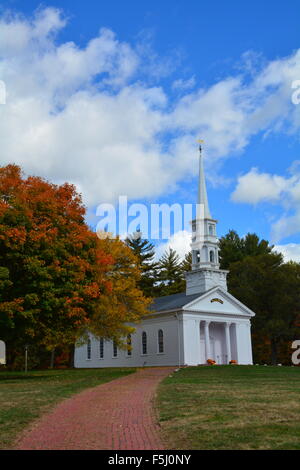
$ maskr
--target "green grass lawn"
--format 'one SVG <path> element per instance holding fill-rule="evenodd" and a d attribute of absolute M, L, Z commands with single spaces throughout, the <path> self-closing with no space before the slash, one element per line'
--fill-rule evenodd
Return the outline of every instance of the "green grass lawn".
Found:
<path fill-rule="evenodd" d="M 300 449 L 300 367 L 244 366 L 203 366 L 182 369 L 163 381 L 158 389 L 157 406 L 164 437 L 169 449 Z"/>
<path fill-rule="evenodd" d="M 0 449 L 9 449 L 13 447 L 16 436 L 33 420 L 37 418 L 43 413 L 50 410 L 51 407 L 58 402 L 86 388 L 93 387 L 103 383 L 128 374 L 134 372 L 135 368 L 106 368 L 104 369 L 81 369 L 59 370 L 33 371 L 26 374 L 22 372 L 0 372 Z"/>

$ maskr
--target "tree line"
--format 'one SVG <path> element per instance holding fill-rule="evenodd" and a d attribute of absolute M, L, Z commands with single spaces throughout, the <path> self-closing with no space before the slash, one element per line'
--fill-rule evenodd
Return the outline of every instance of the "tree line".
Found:
<path fill-rule="evenodd" d="M 185 291 L 185 272 L 191 270 L 191 256 L 189 252 L 182 261 L 176 251 L 169 249 L 157 260 L 154 244 L 142 238 L 140 231 L 131 235 L 124 241 L 104 237 L 100 240 L 85 222 L 85 210 L 80 196 L 71 184 L 56 185 L 37 177 L 25 177 L 16 164 L 0 168 L 0 339 L 6 341 L 9 367 L 19 368 L 23 367 L 24 347 L 28 346 L 30 350 L 30 367 L 48 366 L 50 354 L 52 363 L 55 355 L 62 363 L 71 364 L 75 341 L 85 340 L 88 331 L 106 339 L 114 339 L 121 347 L 124 337 L 133 330 L 126 324 L 138 322 L 148 313 L 148 307 L 153 298 Z M 241 238 L 233 229 L 219 240 L 220 268 L 229 270 L 227 290 L 256 313 L 252 326 L 254 361 L 290 364 L 292 341 L 300 338 L 300 264 L 293 262 L 285 263 L 281 254 L 274 251 L 274 247 L 253 233 Z"/>
<path fill-rule="evenodd" d="M 71 363 L 75 342 L 86 337 L 88 330 L 100 337 L 113 339 L 118 343 L 132 330 L 125 323 L 139 321 L 142 316 L 147 314 L 147 307 L 150 301 L 137 286 L 140 279 L 139 265 L 132 250 L 119 240 L 99 239 L 84 221 L 85 210 L 80 196 L 71 184 L 56 185 L 37 177 L 24 177 L 20 168 L 14 164 L 0 168 L 0 338 L 6 342 L 9 366 L 13 368 L 23 368 L 25 346 L 29 348 L 29 367 L 49 365 L 50 351 L 53 363 L 54 354 L 65 355 Z"/>
<path fill-rule="evenodd" d="M 188 253 L 182 261 L 177 252 L 171 248 L 165 251 L 157 261 L 155 246 L 147 240 L 142 238 L 142 233 L 138 231 L 133 234 L 128 236 L 124 243 L 133 251 L 138 261 L 141 274 L 141 278 L 138 285 L 146 297 L 157 297 L 174 294 L 185 290 L 185 272 L 190 270 L 192 261 L 191 253 Z"/>
<path fill-rule="evenodd" d="M 240 237 L 235 230 L 230 230 L 227 234 L 219 239 L 219 248 L 220 268 L 229 270 L 228 279 L 228 291 L 257 314 L 252 320 L 252 334 L 254 362 L 278 364 L 290 364 L 292 352 L 291 345 L 294 340 L 300 338 L 300 264 L 295 262 L 284 262 L 282 254 L 275 251 L 273 246 L 266 240 L 260 240 L 256 234 L 249 233 L 244 237 Z M 140 262 L 141 278 L 139 285 L 145 295 L 155 297 L 183 292 L 185 288 L 184 272 L 191 270 L 191 253 L 186 254 L 184 261 L 180 261 L 179 255 L 172 249 L 167 250 L 159 260 L 155 262 L 155 246 L 148 241 L 142 239 L 141 234 L 138 233 L 126 240 L 127 245 L 131 248 Z"/>

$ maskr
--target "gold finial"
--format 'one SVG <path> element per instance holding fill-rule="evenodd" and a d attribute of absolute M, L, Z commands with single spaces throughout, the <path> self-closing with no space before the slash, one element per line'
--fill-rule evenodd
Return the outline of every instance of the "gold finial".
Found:
<path fill-rule="evenodd" d="M 202 151 L 202 145 L 200 145 L 204 143 L 204 140 L 198 140 L 196 141 L 200 144 L 199 147 L 200 155 Z"/>

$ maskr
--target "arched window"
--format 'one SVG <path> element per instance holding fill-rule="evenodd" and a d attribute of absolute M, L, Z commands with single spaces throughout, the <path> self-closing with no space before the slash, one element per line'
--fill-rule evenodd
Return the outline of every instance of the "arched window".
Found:
<path fill-rule="evenodd" d="M 113 356 L 115 359 L 118 355 L 118 350 L 116 341 L 114 339 L 113 344 Z"/>
<path fill-rule="evenodd" d="M 163 330 L 159 329 L 161 330 L 158 330 L 158 351 L 159 353 L 163 353 L 164 351 L 164 343 Z"/>
<path fill-rule="evenodd" d="M 132 343 L 131 334 L 128 334 L 127 337 L 127 348 L 128 346 L 127 352 L 127 356 L 132 356 L 132 348 L 131 350 Z"/>
<path fill-rule="evenodd" d="M 142 335 L 142 354 L 145 355 L 147 354 L 147 336 L 146 332 L 143 332 Z"/>
<path fill-rule="evenodd" d="M 100 359 L 103 359 L 104 357 L 104 339 L 102 338 L 100 338 L 99 345 L 99 355 Z"/>
<path fill-rule="evenodd" d="M 210 254 L 210 262 L 213 263 L 214 263 L 214 253 L 211 249 Z"/>
<path fill-rule="evenodd" d="M 213 229 L 213 225 L 209 225 L 209 235 L 213 236 L 212 235 L 214 234 Z"/>
<path fill-rule="evenodd" d="M 192 262 L 193 264 L 197 264 L 200 263 L 200 251 L 198 250 L 193 250 L 192 253 Z"/>
<path fill-rule="evenodd" d="M 91 358 L 91 340 L 89 339 L 87 343 L 87 359 L 90 360 Z"/>

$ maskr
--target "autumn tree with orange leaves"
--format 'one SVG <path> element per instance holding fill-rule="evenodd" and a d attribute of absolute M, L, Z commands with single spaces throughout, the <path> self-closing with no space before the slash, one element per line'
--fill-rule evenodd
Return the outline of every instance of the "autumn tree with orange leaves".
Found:
<path fill-rule="evenodd" d="M 100 283 L 104 276 L 106 283 L 106 288 L 102 293 L 100 301 L 96 303 L 91 318 L 90 326 L 89 330 L 99 337 L 114 339 L 121 347 L 124 342 L 124 337 L 135 330 L 128 323 L 137 323 L 141 319 L 141 315 L 146 315 L 148 306 L 151 302 L 151 298 L 146 298 L 141 290 L 138 286 L 141 276 L 140 266 L 138 260 L 132 251 L 125 243 L 118 239 L 105 238 L 98 241 L 98 252 L 108 260 L 108 264 L 96 263 L 97 275 L 97 279 Z"/>
<path fill-rule="evenodd" d="M 7 342 L 8 351 L 25 344 L 39 344 L 51 350 L 58 346 L 72 344 L 88 330 L 92 330 L 96 335 L 113 338 L 119 341 L 128 330 L 125 323 L 131 321 L 137 322 L 147 311 L 148 302 L 136 286 L 140 276 L 136 261 L 130 249 L 118 240 L 99 240 L 95 233 L 90 230 L 84 220 L 85 210 L 80 196 L 73 185 L 65 184 L 59 186 L 48 182 L 38 177 L 24 177 L 19 166 L 9 165 L 0 169 L 0 337 Z"/>

